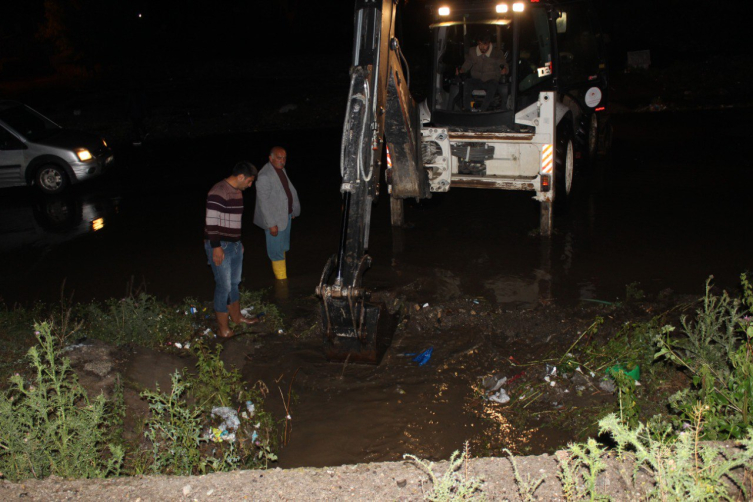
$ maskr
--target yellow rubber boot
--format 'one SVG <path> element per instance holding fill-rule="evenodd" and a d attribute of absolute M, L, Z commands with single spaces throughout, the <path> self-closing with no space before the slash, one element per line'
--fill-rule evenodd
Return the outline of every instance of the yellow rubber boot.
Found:
<path fill-rule="evenodd" d="M 272 261 L 272 266 L 275 277 L 279 280 L 283 280 L 287 279 L 286 270 L 286 261 L 284 260 Z"/>

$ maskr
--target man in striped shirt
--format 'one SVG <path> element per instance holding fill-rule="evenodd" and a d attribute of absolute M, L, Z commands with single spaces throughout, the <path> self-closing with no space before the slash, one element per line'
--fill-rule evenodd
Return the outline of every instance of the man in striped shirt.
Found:
<path fill-rule="evenodd" d="M 241 223 L 244 206 L 242 192 L 252 185 L 257 175 L 257 168 L 249 162 L 240 162 L 233 167 L 232 175 L 213 186 L 207 196 L 204 242 L 206 254 L 215 278 L 214 307 L 219 328 L 218 336 L 228 338 L 234 335 L 229 326 L 229 317 L 236 324 L 252 324 L 258 322 L 258 318 L 249 319 L 241 314 L 239 286 L 242 272 L 243 248 L 241 241 Z"/>

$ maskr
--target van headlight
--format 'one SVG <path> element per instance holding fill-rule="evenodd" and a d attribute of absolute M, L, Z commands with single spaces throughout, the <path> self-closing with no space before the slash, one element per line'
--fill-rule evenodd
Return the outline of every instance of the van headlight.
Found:
<path fill-rule="evenodd" d="M 86 149 L 77 149 L 76 153 L 80 161 L 87 161 L 91 159 L 92 157 L 91 153 Z"/>

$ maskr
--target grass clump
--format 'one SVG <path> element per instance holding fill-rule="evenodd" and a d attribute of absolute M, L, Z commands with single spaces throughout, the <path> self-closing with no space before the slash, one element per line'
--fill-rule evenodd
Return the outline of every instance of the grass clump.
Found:
<path fill-rule="evenodd" d="M 74 477 L 92 478 L 119 474 L 125 452 L 118 446 L 108 444 L 108 422 L 106 416 L 106 400 L 101 394 L 91 401 L 71 369 L 69 359 L 60 357 L 49 324 L 36 324 L 38 344 L 29 350 L 28 359 L 35 375 L 29 384 L 18 374 L 12 376 L 10 389 L 0 395 L 0 471 L 9 479 L 42 478 L 53 475 L 69 478 Z"/>
<path fill-rule="evenodd" d="M 468 469 L 469 456 L 468 449 L 468 443 L 466 443 L 463 453 L 456 451 L 450 456 L 448 468 L 440 478 L 434 471 L 434 462 L 424 461 L 413 455 L 407 454 L 403 455 L 404 458 L 409 459 L 429 476 L 432 484 L 432 491 L 425 496 L 425 500 L 441 502 L 448 501 L 483 500 L 485 496 L 481 493 L 482 480 L 469 476 Z"/>
<path fill-rule="evenodd" d="M 80 306 L 81 313 L 86 320 L 87 334 L 91 337 L 119 345 L 132 344 L 148 347 L 163 345 L 170 338 L 185 338 L 194 332 L 191 317 L 185 315 L 182 309 L 175 309 L 157 300 L 154 296 L 141 292 L 120 299 L 112 298 L 101 304 L 95 302 Z"/>

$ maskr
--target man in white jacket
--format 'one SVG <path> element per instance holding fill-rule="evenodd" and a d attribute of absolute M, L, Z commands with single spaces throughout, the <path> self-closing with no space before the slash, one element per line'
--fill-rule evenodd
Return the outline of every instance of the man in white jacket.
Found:
<path fill-rule="evenodd" d="M 285 168 L 287 158 L 285 149 L 276 145 L 270 152 L 269 161 L 261 170 L 256 181 L 257 196 L 253 223 L 265 230 L 267 253 L 272 262 L 272 266 L 275 277 L 279 280 L 287 279 L 285 254 L 290 248 L 290 236 L 292 219 L 300 215 L 301 208 L 297 193 L 293 185 L 288 178 Z"/>

